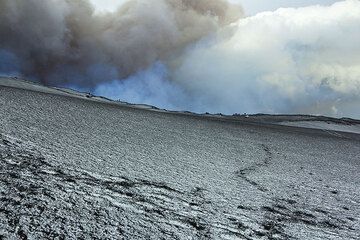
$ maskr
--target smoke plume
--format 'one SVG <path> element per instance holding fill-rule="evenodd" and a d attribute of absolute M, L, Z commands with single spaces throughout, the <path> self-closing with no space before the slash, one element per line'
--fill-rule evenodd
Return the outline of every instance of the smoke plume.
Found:
<path fill-rule="evenodd" d="M 122 5 L 115 13 L 97 14 L 88 0 L 0 0 L 0 48 L 14 55 L 21 61 L 19 71 L 24 75 L 37 79 L 46 84 L 59 85 L 71 84 L 87 88 L 97 86 L 99 83 L 130 76 L 138 71 L 146 69 L 156 62 L 161 60 L 165 61 L 182 51 L 185 47 L 224 26 L 237 20 L 241 15 L 241 9 L 235 5 L 231 5 L 224 0 L 131 0 Z"/>
<path fill-rule="evenodd" d="M 313 6 L 302 8 L 286 8 L 245 18 L 240 7 L 223 0 L 129 0 L 113 13 L 96 13 L 90 3 L 86 0 L 0 0 L 0 72 L 9 75 L 20 75 L 50 85 L 65 86 L 92 92 L 96 94 L 135 103 L 145 103 L 169 109 L 203 112 L 242 113 L 298 113 L 337 116 L 360 117 L 360 0 L 348 0 L 336 3 L 331 6 Z"/>

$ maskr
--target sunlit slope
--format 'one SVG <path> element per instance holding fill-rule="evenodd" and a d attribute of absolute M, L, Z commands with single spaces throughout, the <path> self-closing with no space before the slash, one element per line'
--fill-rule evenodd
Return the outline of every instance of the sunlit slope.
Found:
<path fill-rule="evenodd" d="M 70 238 L 157 239 L 161 237 L 168 239 L 246 239 L 359 239 L 360 191 L 359 170 L 360 134 L 298 128 L 261 123 L 240 118 L 213 117 L 176 113 L 167 113 L 147 107 L 142 108 L 113 103 L 107 100 L 69 91 L 52 89 L 27 83 L 14 85 L 2 78 L 0 88 L 0 235 L 6 238 Z"/>

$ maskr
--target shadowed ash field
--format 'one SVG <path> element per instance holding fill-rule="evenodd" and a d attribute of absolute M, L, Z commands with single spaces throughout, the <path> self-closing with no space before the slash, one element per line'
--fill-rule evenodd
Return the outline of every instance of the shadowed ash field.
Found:
<path fill-rule="evenodd" d="M 360 135 L 350 130 L 359 128 L 358 122 L 350 119 L 339 120 L 304 116 L 258 116 L 242 117 L 210 116 L 168 112 L 146 106 L 138 106 L 112 102 L 108 100 L 63 89 L 48 88 L 20 80 L 1 78 L 0 83 L 0 239 L 260 239 L 360 239 L 360 233 Z M 300 128 L 295 126 L 298 120 L 301 126 L 315 126 L 320 129 Z"/>

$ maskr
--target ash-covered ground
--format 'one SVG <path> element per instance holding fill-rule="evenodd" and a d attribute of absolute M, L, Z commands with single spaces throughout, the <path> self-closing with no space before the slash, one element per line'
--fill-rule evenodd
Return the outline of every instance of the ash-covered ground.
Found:
<path fill-rule="evenodd" d="M 285 116 L 232 117 L 195 115 L 188 113 L 171 113 L 144 106 L 133 106 L 62 89 L 52 89 L 26 82 L 4 78 L 0 80 L 0 239 L 302 239 L 360 239 L 360 135 L 349 130 L 360 127 L 357 121 Z M 309 123 L 314 120 L 318 129 L 302 128 L 278 125 L 279 121 L 291 126 L 297 121 Z M 325 124 L 336 125 L 337 130 L 346 128 L 347 132 L 323 128 Z"/>

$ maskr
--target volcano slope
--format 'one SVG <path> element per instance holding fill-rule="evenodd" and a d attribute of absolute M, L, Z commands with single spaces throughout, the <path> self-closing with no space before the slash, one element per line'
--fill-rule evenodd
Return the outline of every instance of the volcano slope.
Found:
<path fill-rule="evenodd" d="M 66 90 L 49 88 L 13 79 L 1 78 L 0 86 L 0 239 L 225 239 L 360 239 L 360 134 L 276 125 L 245 118 L 194 115 L 186 113 L 171 113 L 144 106 L 132 106 Z"/>

